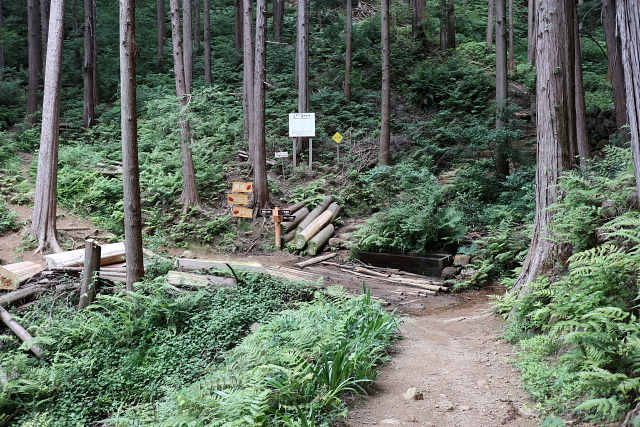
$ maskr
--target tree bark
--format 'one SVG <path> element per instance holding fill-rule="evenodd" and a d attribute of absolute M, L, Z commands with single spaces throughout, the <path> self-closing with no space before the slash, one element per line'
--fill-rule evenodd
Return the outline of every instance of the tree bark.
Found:
<path fill-rule="evenodd" d="M 426 8 L 426 0 L 412 0 L 412 35 L 414 39 L 420 37 L 421 33 L 422 24 L 424 20 L 425 16 Z"/>
<path fill-rule="evenodd" d="M 244 41 L 243 58 L 243 99 L 244 121 L 244 140 L 248 143 L 249 160 L 253 161 L 255 154 L 254 140 L 253 136 L 254 120 L 254 69 L 254 49 L 252 23 L 252 0 L 242 0 L 243 34 Z"/>
<path fill-rule="evenodd" d="M 578 163 L 585 168 L 591 152 L 587 126 L 586 107 L 583 78 L 582 61 L 582 44 L 580 36 L 578 16 L 576 12 L 574 15 L 574 38 L 575 42 L 574 57 L 574 75 L 576 119 L 576 134 L 578 154 L 579 158 Z"/>
<path fill-rule="evenodd" d="M 298 0 L 297 42 L 297 62 L 298 104 L 298 113 L 310 113 L 309 83 L 309 2 L 306 0 Z M 296 155 L 302 151 L 303 147 L 308 145 L 308 138 L 296 138 L 295 150 Z"/>
<path fill-rule="evenodd" d="M 514 0 L 509 0 L 508 8 L 509 16 L 508 35 L 509 33 L 509 49 L 508 70 L 511 71 L 516 69 L 515 61 L 515 52 L 514 45 L 515 47 L 514 34 Z"/>
<path fill-rule="evenodd" d="M 352 42 L 353 40 L 352 35 L 353 23 L 352 0 L 346 0 L 346 43 L 345 66 L 345 87 L 344 85 L 346 104 L 350 103 L 352 95 L 351 79 L 352 69 L 352 59 L 353 55 L 352 48 Z"/>
<path fill-rule="evenodd" d="M 5 65 L 4 54 L 4 43 L 2 38 L 0 38 L 0 81 L 2 81 L 4 76 L 4 69 Z M 2 0 L 0 0 L 0 33 L 2 33 L 4 29 L 3 13 L 2 12 L 3 8 L 2 7 Z"/>
<path fill-rule="evenodd" d="M 575 109 L 573 102 L 575 98 L 573 85 L 575 36 L 574 26 L 575 6 L 573 0 L 539 0 L 537 14 L 538 18 L 537 53 L 537 114 L 538 118 L 537 133 L 538 138 L 536 182 L 536 210 L 533 234 L 530 248 L 515 286 L 511 291 L 521 296 L 529 293 L 528 284 L 551 269 L 555 263 L 563 259 L 566 249 L 550 238 L 550 226 L 554 212 L 548 208 L 558 200 L 559 192 L 558 185 L 561 172 L 574 166 L 576 151 Z"/>
<path fill-rule="evenodd" d="M 389 16 L 389 0 L 382 0 L 381 7 L 381 16 L 382 64 L 381 123 L 379 163 L 381 165 L 389 164 L 390 160 L 390 74 L 390 39 Z"/>
<path fill-rule="evenodd" d="M 506 0 L 495 0 L 496 16 L 496 118 L 495 123 L 496 131 L 496 140 L 495 160 L 496 172 L 499 177 L 503 178 L 509 175 L 508 146 L 504 131 L 506 110 L 508 101 L 508 86 L 507 73 L 508 69 L 507 60 L 507 34 L 506 11 Z"/>
<path fill-rule="evenodd" d="M 42 251 L 47 243 L 51 246 L 54 252 L 61 252 L 62 250 L 57 240 L 56 229 L 57 189 L 60 105 L 64 18 L 64 0 L 55 2 L 51 11 L 46 65 L 42 122 L 38 168 L 34 201 L 34 212 L 30 235 L 38 241 L 36 253 Z"/>
<path fill-rule="evenodd" d="M 244 21 L 243 14 L 244 0 L 234 0 L 234 11 L 235 33 L 235 45 L 236 53 L 239 57 L 243 49 L 244 31 Z"/>
<path fill-rule="evenodd" d="M 621 44 L 622 60 L 626 93 L 627 117 L 629 125 L 631 146 L 634 159 L 636 182 L 637 188 L 640 189 L 640 6 L 636 0 L 616 0 L 617 24 Z"/>
<path fill-rule="evenodd" d="M 97 83 L 94 79 L 96 76 L 97 58 L 96 53 L 97 49 L 96 34 L 96 17 L 95 0 L 84 0 L 84 62 L 83 66 L 84 82 L 83 117 L 83 126 L 90 129 L 95 123 L 95 109 L 97 94 Z"/>
<path fill-rule="evenodd" d="M 254 178 L 254 209 L 262 209 L 271 207 L 267 176 L 266 159 L 265 109 L 266 107 L 266 59 L 267 25 L 267 0 L 258 0 L 256 8 L 256 29 L 255 52 L 254 97 L 254 130 L 253 134 L 255 151 L 253 160 Z"/>
<path fill-rule="evenodd" d="M 284 0 L 273 0 L 273 17 L 274 39 L 277 42 L 281 42 L 284 24 L 284 20 L 285 4 Z"/>
<path fill-rule="evenodd" d="M 100 269 L 100 257 L 101 247 L 92 239 L 85 240 L 85 251 L 83 273 L 80 291 L 80 297 L 78 307 L 79 311 L 92 304 L 95 299 L 97 284 L 97 274 Z M 127 1 L 128 0 L 121 0 L 121 5 Z"/>
<path fill-rule="evenodd" d="M 446 52 L 451 49 L 455 49 L 456 45 L 455 34 L 455 15 L 454 0 L 440 0 L 441 16 L 440 41 L 442 53 Z"/>
<path fill-rule="evenodd" d="M 308 241 L 307 246 L 307 255 L 313 256 L 317 255 L 333 235 L 336 227 L 332 224 L 328 224 L 321 230 L 317 233 Z"/>
<path fill-rule="evenodd" d="M 158 72 L 162 73 L 165 71 L 164 62 L 164 46 L 167 32 L 166 27 L 166 19 L 165 0 L 157 0 L 157 56 Z"/>
<path fill-rule="evenodd" d="M 528 0 L 528 20 L 527 43 L 528 48 L 527 53 L 528 53 L 527 58 L 529 63 L 534 67 L 536 60 L 536 35 L 537 31 L 536 24 L 536 0 Z"/>
<path fill-rule="evenodd" d="M 192 27 L 193 23 L 192 14 L 192 0 L 182 0 L 183 10 L 182 8 L 183 20 L 182 24 L 183 40 L 183 59 L 185 88 L 185 94 L 191 94 L 193 89 L 193 31 Z"/>
<path fill-rule="evenodd" d="M 622 58 L 621 43 L 616 24 L 616 0 L 602 0 L 602 22 L 604 27 L 607 47 L 608 67 L 609 77 L 613 88 L 614 104 L 616 115 L 616 124 L 619 131 L 623 127 L 628 124 L 624 72 L 622 64 Z"/>
<path fill-rule="evenodd" d="M 41 37 L 41 57 L 40 64 L 46 64 L 46 58 L 48 46 L 50 12 L 51 0 L 40 0 L 40 15 Z M 43 73 L 47 70 L 43 70 Z"/>
<path fill-rule="evenodd" d="M 200 0 L 194 0 L 194 15 L 193 30 L 194 42 L 193 42 L 196 55 L 199 55 L 201 51 L 202 32 L 201 21 L 201 11 L 200 4 L 201 6 Z"/>
<path fill-rule="evenodd" d="M 38 94 L 39 78 L 41 67 L 41 54 L 39 41 L 38 37 L 39 33 L 39 13 L 37 0 L 29 0 L 27 4 L 28 51 L 29 71 L 27 104 L 26 115 L 26 121 L 32 124 L 36 121 L 35 115 L 38 105 Z"/>
<path fill-rule="evenodd" d="M 495 7 L 495 0 L 488 0 L 488 8 L 487 29 L 486 36 L 487 54 L 492 54 L 493 44 L 494 23 Z"/>
<path fill-rule="evenodd" d="M 204 0 L 204 64 L 205 84 L 208 86 L 212 86 L 211 54 L 211 24 L 210 19 L 211 11 L 210 0 Z"/>
<path fill-rule="evenodd" d="M 135 0 L 120 0 L 120 70 L 121 92 L 121 123 L 123 170 L 125 241 L 126 261 L 126 291 L 133 291 L 133 285 L 144 276 L 142 229 L 142 215 L 140 190 L 138 152 L 137 99 L 136 60 L 138 53 L 138 46 L 136 40 Z"/>

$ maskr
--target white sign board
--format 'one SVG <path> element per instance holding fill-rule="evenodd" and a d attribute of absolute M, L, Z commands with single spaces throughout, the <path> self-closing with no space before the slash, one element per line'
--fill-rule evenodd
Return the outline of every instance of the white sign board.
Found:
<path fill-rule="evenodd" d="M 315 137 L 315 113 L 289 113 L 289 137 Z"/>
<path fill-rule="evenodd" d="M 278 158 L 287 158 L 288 156 L 288 152 L 284 151 L 286 152 L 275 152 L 275 157 Z"/>

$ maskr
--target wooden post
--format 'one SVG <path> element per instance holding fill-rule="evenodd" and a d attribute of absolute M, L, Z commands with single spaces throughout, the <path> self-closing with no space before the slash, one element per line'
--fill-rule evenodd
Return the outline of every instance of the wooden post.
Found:
<path fill-rule="evenodd" d="M 280 208 L 276 206 L 273 210 L 273 218 L 275 226 L 275 241 L 276 249 L 282 250 L 282 216 L 280 216 Z"/>
<path fill-rule="evenodd" d="M 80 290 L 80 300 L 78 306 L 79 310 L 83 309 L 93 303 L 96 294 L 97 276 L 95 273 L 100 271 L 101 246 L 97 245 L 94 239 L 89 239 L 85 241 L 85 256 L 82 282 Z"/>
<path fill-rule="evenodd" d="M 12 318 L 8 311 L 1 307 L 0 308 L 0 319 L 24 342 L 34 339 L 26 329 L 25 329 Z M 34 345 L 29 348 L 39 359 L 43 359 L 46 354 L 38 345 Z"/>
<path fill-rule="evenodd" d="M 313 170 L 312 169 L 312 157 L 313 159 L 312 151 L 313 153 L 312 144 L 312 138 L 309 138 L 309 171 Z"/>

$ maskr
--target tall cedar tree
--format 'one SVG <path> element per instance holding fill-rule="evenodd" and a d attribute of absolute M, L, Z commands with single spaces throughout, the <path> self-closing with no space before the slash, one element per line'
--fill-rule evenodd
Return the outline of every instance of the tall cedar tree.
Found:
<path fill-rule="evenodd" d="M 298 113 L 310 113 L 309 82 L 309 2 L 306 0 L 298 0 L 297 40 L 296 49 L 296 65 L 298 96 Z M 300 153 L 304 146 L 308 146 L 308 138 L 297 138 L 294 150 L 296 154 Z"/>
<path fill-rule="evenodd" d="M 36 119 L 35 114 L 38 107 L 38 93 L 39 79 L 41 67 L 41 52 L 39 38 L 39 9 L 37 0 L 28 0 L 27 7 L 28 52 L 29 71 L 26 116 L 26 120 L 31 123 L 35 123 Z"/>
<path fill-rule="evenodd" d="M 83 124 L 85 128 L 92 127 L 95 123 L 95 108 L 97 104 L 98 98 L 97 65 L 97 40 L 96 17 L 96 9 L 95 0 L 84 0 L 84 62 L 83 66 L 84 80 L 83 119 Z"/>
<path fill-rule="evenodd" d="M 352 0 L 346 0 L 346 42 L 345 65 L 345 81 L 344 86 L 346 103 L 351 103 L 352 89 L 351 81 L 353 50 L 352 51 L 353 41 L 352 33 L 353 27 L 353 15 Z"/>
<path fill-rule="evenodd" d="M 144 275 L 142 229 L 142 220 L 140 190 L 138 154 L 137 113 L 136 101 L 137 97 L 136 64 L 136 59 L 138 52 L 138 46 L 136 41 L 135 0 L 120 0 L 120 72 L 121 94 L 121 125 L 123 169 L 125 243 L 126 261 L 126 291 L 133 291 L 133 284 L 141 279 Z"/>
<path fill-rule="evenodd" d="M 614 106 L 616 114 L 616 125 L 619 131 L 628 124 L 624 72 L 622 64 L 622 54 L 620 36 L 617 30 L 616 21 L 616 0 L 602 0 L 602 21 L 605 32 L 607 51 L 609 75 L 612 83 Z"/>
<path fill-rule="evenodd" d="M 508 142 L 505 136 L 506 132 L 504 133 L 506 109 L 508 101 L 507 58 L 507 36 L 506 13 L 506 0 L 494 0 L 496 16 L 495 23 L 496 35 L 495 39 L 496 43 L 496 116 L 495 125 L 497 132 L 497 139 L 495 150 L 495 165 L 497 175 L 503 178 L 509 174 L 508 149 Z"/>
<path fill-rule="evenodd" d="M 212 86 L 211 54 L 211 26 L 210 19 L 211 9 L 210 0 L 204 0 L 204 66 L 205 84 L 208 86 Z"/>
<path fill-rule="evenodd" d="M 254 112 L 255 107 L 254 102 L 254 72 L 255 74 L 253 33 L 252 26 L 252 0 L 242 0 L 242 29 L 244 49 L 243 50 L 243 102 L 244 124 L 244 139 L 248 145 L 249 159 L 253 161 L 255 151 L 253 134 L 255 117 Z"/>
<path fill-rule="evenodd" d="M 379 151 L 379 164 L 384 165 L 389 164 L 390 158 L 390 96 L 391 92 L 390 87 L 390 35 L 389 12 L 389 0 L 382 0 L 381 7 L 381 17 L 382 63 L 381 121 L 381 127 Z"/>
<path fill-rule="evenodd" d="M 156 12 L 157 14 L 156 18 L 157 24 L 157 62 L 158 72 L 160 73 L 164 72 L 164 48 L 167 30 L 166 29 L 166 15 L 165 4 L 164 0 L 157 0 L 157 8 Z"/>
<path fill-rule="evenodd" d="M 59 140 L 60 105 L 64 22 L 65 0 L 59 0 L 52 3 L 49 20 L 47 55 L 46 62 L 43 107 L 40 146 L 34 203 L 34 213 L 31 228 L 31 234 L 38 242 L 37 252 L 43 251 L 47 242 L 55 252 L 63 251 L 57 240 L 56 229 L 58 154 Z"/>

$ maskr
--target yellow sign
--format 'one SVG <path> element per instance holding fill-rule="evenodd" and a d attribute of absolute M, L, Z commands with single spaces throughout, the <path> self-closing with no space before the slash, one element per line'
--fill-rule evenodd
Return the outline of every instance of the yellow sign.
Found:
<path fill-rule="evenodd" d="M 251 218 L 253 217 L 253 209 L 246 208 L 238 206 L 234 206 L 232 209 L 232 216 L 238 217 Z"/>
<path fill-rule="evenodd" d="M 338 132 L 336 132 L 332 138 L 336 143 L 340 143 L 343 139 L 344 137 Z"/>
<path fill-rule="evenodd" d="M 233 182 L 232 185 L 232 192 L 244 193 L 247 192 L 253 192 L 253 187 L 252 183 L 248 182 Z"/>
<path fill-rule="evenodd" d="M 244 205 L 248 204 L 249 199 L 247 194 L 227 194 L 227 200 L 229 204 L 236 205 L 234 204 Z"/>

